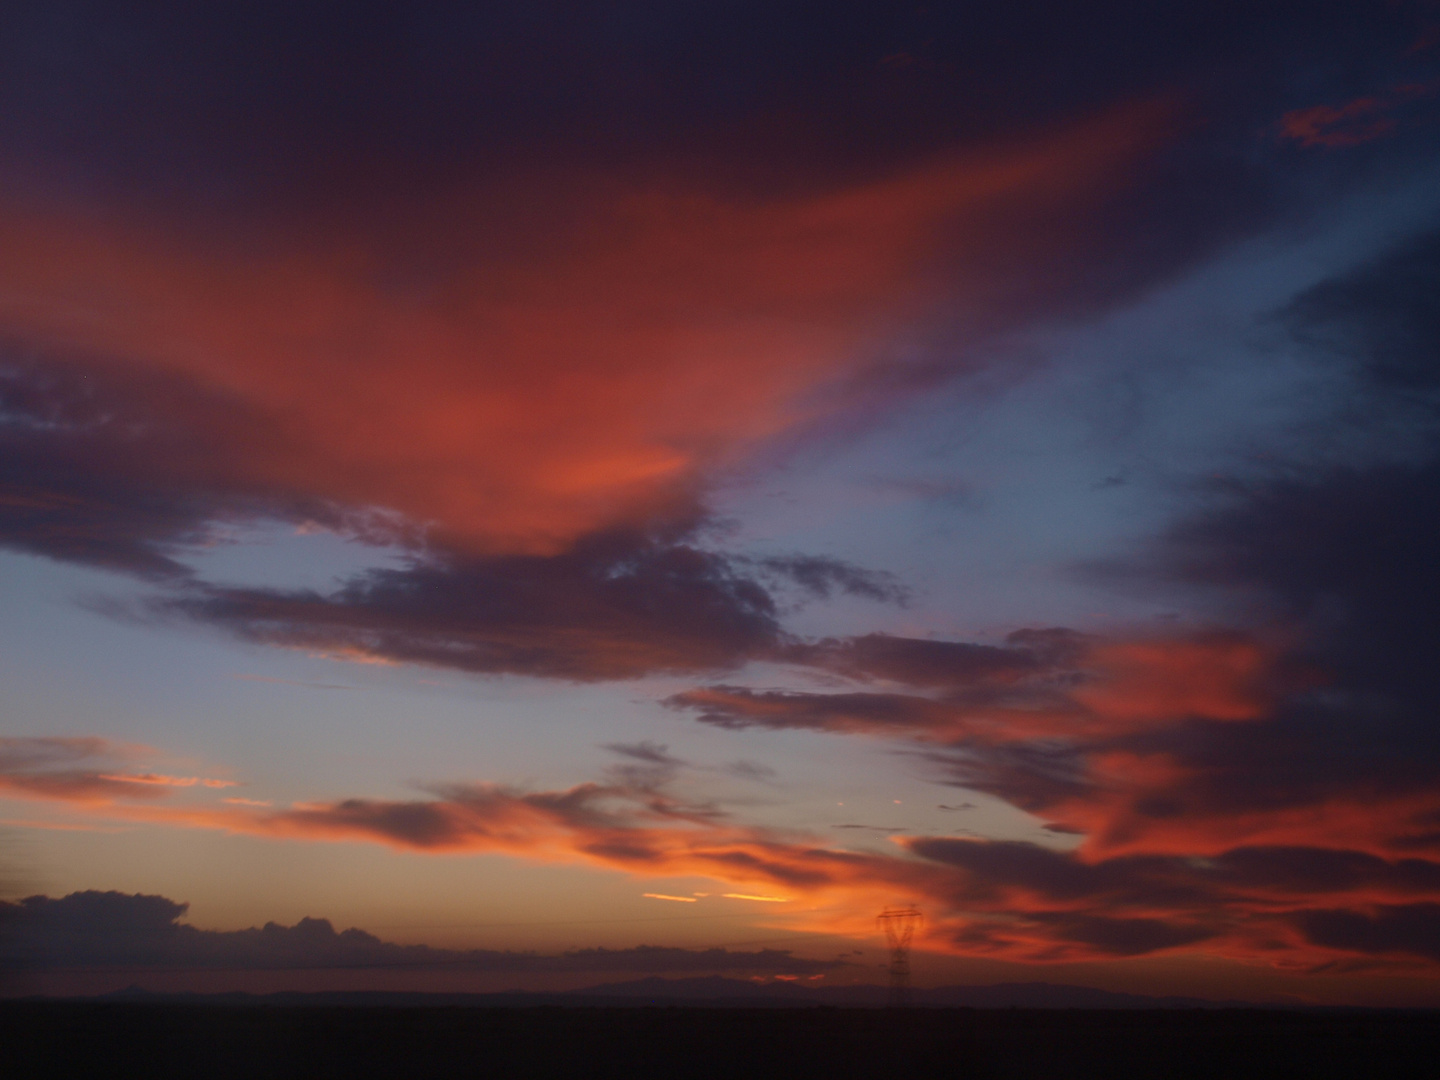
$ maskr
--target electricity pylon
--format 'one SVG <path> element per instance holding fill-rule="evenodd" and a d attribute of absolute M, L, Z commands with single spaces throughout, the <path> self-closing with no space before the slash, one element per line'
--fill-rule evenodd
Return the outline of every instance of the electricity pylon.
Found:
<path fill-rule="evenodd" d="M 922 913 L 914 907 L 894 908 L 887 907 L 877 916 L 877 920 L 884 929 L 891 950 L 890 975 L 890 995 L 889 1002 L 892 1007 L 902 1007 L 908 1004 L 910 969 L 909 958 L 910 944 L 916 927 L 923 919 Z"/>

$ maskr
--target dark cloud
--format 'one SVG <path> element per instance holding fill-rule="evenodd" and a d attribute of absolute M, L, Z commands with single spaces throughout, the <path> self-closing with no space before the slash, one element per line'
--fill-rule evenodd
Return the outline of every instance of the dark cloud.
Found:
<path fill-rule="evenodd" d="M 1161 855 L 1122 856 L 1093 862 L 1082 861 L 1074 854 L 1019 841 L 977 841 L 927 837 L 906 842 L 917 855 L 964 870 L 967 884 L 961 899 L 972 900 L 1000 895 L 1003 890 L 1018 888 L 1051 901 L 1082 900 L 1116 906 L 1145 906 L 1174 908 L 1216 906 L 1248 896 L 1284 896 L 1296 898 L 1374 892 L 1392 895 L 1428 895 L 1440 892 L 1440 861 L 1410 858 L 1386 860 L 1369 853 L 1318 847 L 1238 847 L 1211 856 Z"/>
<path fill-rule="evenodd" d="M 723 766 L 723 771 L 743 779 L 759 782 L 767 782 L 776 778 L 778 774 L 776 770 L 759 762 L 743 759 L 739 759 Z"/>
<path fill-rule="evenodd" d="M 1072 631 L 1057 628 L 1021 630 L 1009 634 L 1003 647 L 875 634 L 794 646 L 785 655 L 795 663 L 825 668 L 859 680 L 883 679 L 922 687 L 957 690 L 970 689 L 989 680 L 1006 682 L 1040 670 L 1074 662 L 1083 650 L 1084 638 Z"/>
<path fill-rule="evenodd" d="M 646 764 L 674 768 L 684 766 L 684 761 L 669 754 L 667 745 L 646 740 L 636 743 L 605 743 L 603 748 L 622 756 Z"/>
<path fill-rule="evenodd" d="M 225 514 L 263 516 L 281 501 L 246 486 L 215 458 L 217 439 L 264 437 L 263 427 L 235 407 L 180 380 L 120 377 L 88 371 L 80 365 L 16 359 L 13 355 L 0 360 L 0 544 L 20 551 L 162 579 L 184 576 L 188 570 L 173 556 L 206 540 L 210 525 Z"/>
<path fill-rule="evenodd" d="M 1291 919 L 1311 942 L 1340 950 L 1372 954 L 1407 954 L 1440 961 L 1440 903 L 1421 903 L 1406 905 L 1382 905 L 1370 910 L 1316 910 L 1297 913 Z"/>
<path fill-rule="evenodd" d="M 763 572 L 768 572 L 784 583 L 791 583 L 812 596 L 827 599 L 834 594 L 849 594 L 880 602 L 905 603 L 909 597 L 908 590 L 888 573 L 868 571 L 835 559 L 815 556 L 794 555 L 755 560 L 755 565 Z"/>
<path fill-rule="evenodd" d="M 1387 860 L 1368 853 L 1324 848 L 1241 848 L 1198 863 L 1204 871 L 1230 886 L 1239 888 L 1256 886 L 1300 896 L 1332 892 L 1363 892 L 1372 889 L 1401 893 L 1434 893 L 1440 890 L 1440 861 L 1406 858 Z"/>
<path fill-rule="evenodd" d="M 1033 844 L 926 837 L 905 841 L 914 853 L 962 872 L 948 883 L 948 903 L 975 916 L 951 933 L 964 945 L 1028 950 L 1032 958 L 1062 958 L 1067 943 L 1087 946 L 1105 955 L 1136 955 L 1228 938 L 1230 949 L 1253 950 L 1256 935 L 1283 935 L 1288 927 L 1300 928 L 1309 943 L 1344 953 L 1398 953 L 1435 959 L 1436 906 L 1428 900 L 1440 892 L 1440 862 L 1420 859 L 1385 860 L 1363 852 L 1314 847 L 1239 847 L 1207 857 L 1168 855 L 1126 856 L 1090 861 Z M 997 925 L 990 915 L 1005 916 Z M 1387 901 L 1373 908 L 1377 896 Z"/>
<path fill-rule="evenodd" d="M 774 651 L 781 638 L 774 598 L 760 584 L 742 575 L 726 557 L 673 538 L 629 533 L 585 537 L 569 551 L 550 556 L 513 555 L 488 558 L 436 555 L 403 569 L 374 569 L 355 577 L 335 593 L 200 586 L 154 599 L 147 608 L 154 615 L 183 617 L 223 628 L 251 641 L 386 661 L 424 664 L 478 673 L 510 673 L 578 680 L 633 678 L 653 672 L 725 669 Z"/>
<path fill-rule="evenodd" d="M 661 790 L 674 779 L 682 769 L 694 767 L 689 763 L 668 753 L 668 746 L 646 740 L 638 743 L 619 743 L 605 744 L 602 748 L 618 755 L 625 760 L 606 769 L 606 775 L 612 785 L 651 793 L 652 798 L 659 798 Z"/>
<path fill-rule="evenodd" d="M 646 973 L 744 971 L 814 974 L 841 966 L 839 961 L 808 960 L 780 950 L 765 949 L 754 952 L 648 946 L 623 949 L 591 948 L 551 956 L 484 949 L 459 950 L 389 943 L 355 927 L 338 933 L 327 919 L 305 918 L 291 928 L 268 922 L 264 927 L 233 931 L 202 930 L 179 922 L 189 906 L 163 897 L 91 891 L 74 893 L 58 899 L 36 895 L 14 903 L 0 902 L 0 959 L 6 969 L 35 971 L 68 968 L 139 968 L 261 970 L 292 969 L 432 969 L 511 972 L 629 972 Z"/>
<path fill-rule="evenodd" d="M 156 595 L 147 611 L 215 624 L 253 641 L 486 673 L 503 672 L 577 679 L 627 678 L 654 671 L 723 669 L 775 651 L 781 640 L 773 589 L 790 580 L 818 596 L 841 590 L 876 599 L 894 599 L 895 587 L 885 578 L 831 559 L 781 558 L 758 566 L 696 546 L 697 511 L 688 525 L 591 534 L 558 554 L 485 557 L 449 549 L 393 514 L 362 510 L 255 479 L 245 455 L 291 453 L 265 417 L 180 377 L 136 376 L 113 369 L 28 360 L 0 366 L 0 546 L 140 576 L 179 590 Z M 184 559 L 214 540 L 221 527 L 260 519 L 322 526 L 370 544 L 401 544 L 415 553 L 408 567 L 363 573 L 334 593 L 224 588 L 198 581 Z"/>
<path fill-rule="evenodd" d="M 821 693 L 715 685 L 672 695 L 664 703 L 672 709 L 693 711 L 702 722 L 730 728 L 760 727 L 901 734 L 949 731 L 965 725 L 985 709 L 1063 707 L 1065 691 L 1081 679 L 1087 639 L 1066 629 L 1020 630 L 1009 635 L 1003 647 L 875 634 L 809 643 L 788 642 L 779 655 L 793 664 L 826 670 L 863 684 L 880 681 L 926 692 L 862 691 Z"/>
<path fill-rule="evenodd" d="M 718 10 L 645 1 L 582 9 L 566 4 L 534 4 L 521 13 L 499 6 L 358 7 L 340 28 L 324 3 L 161 4 L 122 19 L 103 3 L 12 4 L 3 58 L 10 77 L 0 87 L 0 130 L 12 156 L 55 171 L 79 158 L 113 186 L 221 203 L 296 188 L 320 207 L 326 182 L 340 195 L 522 159 L 542 160 L 560 145 L 596 159 L 719 140 L 738 129 L 748 134 L 729 170 L 752 168 L 766 153 L 827 170 L 932 150 L 939 143 L 1036 126 L 1065 113 L 1172 87 L 1202 97 L 1225 120 L 1270 107 L 1343 100 L 1426 60 L 1404 55 L 1419 29 L 1410 6 L 1336 3 L 1108 5 L 1105 19 L 1078 1 L 990 10 L 881 4 L 740 3 Z"/>
<path fill-rule="evenodd" d="M 756 691 L 738 687 L 719 685 L 673 695 L 664 701 L 668 708 L 694 711 L 701 722 L 732 729 L 752 727 L 830 731 L 860 730 L 873 732 L 888 729 L 902 734 L 941 724 L 949 715 L 948 710 L 927 698 L 906 695 L 853 693 L 823 694 L 785 691 Z"/>
<path fill-rule="evenodd" d="M 1281 315 L 1297 337 L 1306 344 L 1338 353 L 1356 363 L 1366 375 L 1388 388 L 1429 392 L 1440 388 L 1440 302 L 1433 287 L 1436 272 L 1440 269 L 1440 234 L 1432 233 L 1413 239 L 1400 249 L 1342 278 L 1322 283 L 1299 296 Z"/>
<path fill-rule="evenodd" d="M 1216 935 L 1212 929 L 1203 926 L 1180 924 L 1162 920 L 1141 918 L 1123 919 L 1100 916 L 1055 915 L 1048 914 L 1036 920 L 1049 927 L 1054 935 L 1061 940 L 1090 946 L 1105 954 L 1115 956 L 1135 956 L 1197 943 Z"/>
<path fill-rule="evenodd" d="M 257 479 L 244 462 L 249 453 L 281 456 L 294 450 L 270 417 L 232 397 L 182 376 L 148 373 L 101 361 L 45 356 L 11 343 L 0 350 L 0 547 L 131 574 L 158 582 L 175 581 L 192 575 L 182 558 L 217 540 L 225 527 L 270 519 L 317 525 L 369 543 L 416 543 L 420 533 L 395 517 Z"/>

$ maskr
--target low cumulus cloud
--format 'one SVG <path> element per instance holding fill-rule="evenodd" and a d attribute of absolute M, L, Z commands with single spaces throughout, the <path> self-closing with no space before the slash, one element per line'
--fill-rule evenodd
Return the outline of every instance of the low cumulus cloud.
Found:
<path fill-rule="evenodd" d="M 355 927 L 337 932 L 328 919 L 306 917 L 290 928 L 271 922 L 262 927 L 231 931 L 205 930 L 180 922 L 189 906 L 161 896 L 88 891 L 57 898 L 34 896 L 12 903 L 0 902 L 0 964 L 12 972 L 84 968 L 159 968 L 189 970 L 404 969 L 558 973 L 617 972 L 652 974 L 715 972 L 820 974 L 840 966 L 841 962 L 796 957 L 788 950 L 765 949 L 752 952 L 655 946 L 578 949 L 555 955 L 483 949 L 450 949 L 391 943 Z"/>

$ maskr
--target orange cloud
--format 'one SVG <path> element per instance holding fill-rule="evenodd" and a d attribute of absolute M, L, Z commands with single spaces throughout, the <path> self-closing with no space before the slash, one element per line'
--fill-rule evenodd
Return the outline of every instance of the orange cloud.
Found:
<path fill-rule="evenodd" d="M 959 288 L 976 316 L 1022 302 L 1029 283 L 1010 281 L 1008 298 L 995 297 L 994 250 L 1012 250 L 1020 233 L 1041 244 L 1070 242 L 1059 223 L 1166 133 L 1164 109 L 1123 110 L 1028 145 L 926 164 L 887 178 L 792 196 L 727 196 L 666 182 L 636 183 L 624 177 L 525 177 L 453 194 L 422 211 L 390 209 L 348 232 L 250 227 L 246 239 L 196 236 L 158 222 L 34 205 L 0 207 L 0 322 L 40 347 L 105 358 L 94 362 L 181 375 L 246 407 L 256 418 L 208 466 L 214 481 L 396 511 L 469 550 L 551 552 L 600 527 L 686 511 L 700 474 L 838 404 L 818 394 L 875 364 L 877 334 Z"/>
<path fill-rule="evenodd" d="M 166 785 L 134 784 L 126 780 L 107 778 L 94 773 L 74 771 L 55 771 L 30 774 L 22 773 L 0 774 L 0 793 L 21 797 L 39 797 L 67 802 L 90 803 L 105 805 L 115 798 L 132 799 L 153 799 L 165 797 L 168 793 Z"/>
<path fill-rule="evenodd" d="M 176 789 L 200 787 L 218 789 L 238 786 L 236 781 L 203 777 L 179 777 L 151 772 L 128 773 L 75 767 L 86 762 L 114 764 L 144 754 L 147 748 L 121 746 L 100 738 L 48 738 L 0 738 L 0 794 L 103 806 L 115 799 L 163 799 Z"/>
<path fill-rule="evenodd" d="M 179 777 L 150 773 L 143 774 L 98 774 L 97 779 L 124 783 L 174 787 L 192 787 L 199 785 L 209 788 L 222 788 L 238 786 L 238 782 L 219 779 L 196 777 Z"/>

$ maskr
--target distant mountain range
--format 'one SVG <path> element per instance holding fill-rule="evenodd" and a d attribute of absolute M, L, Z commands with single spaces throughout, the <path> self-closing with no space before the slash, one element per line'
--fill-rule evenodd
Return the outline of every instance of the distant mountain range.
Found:
<path fill-rule="evenodd" d="M 720 977 L 670 979 L 651 977 L 564 992 L 433 993 L 372 991 L 252 994 L 238 992 L 213 994 L 152 992 L 137 986 L 86 1000 L 96 1001 L 174 1004 L 317 1006 L 430 1007 L 612 1007 L 675 1006 L 702 1007 L 878 1007 L 888 1004 L 889 988 L 875 985 L 813 987 L 784 982 L 758 983 Z M 912 1006 L 932 1008 L 1165 1009 L 1292 1007 L 1300 1002 L 1265 1005 L 1244 1001 L 1130 994 L 1077 986 L 1032 982 L 912 989 L 908 1000 Z"/>

